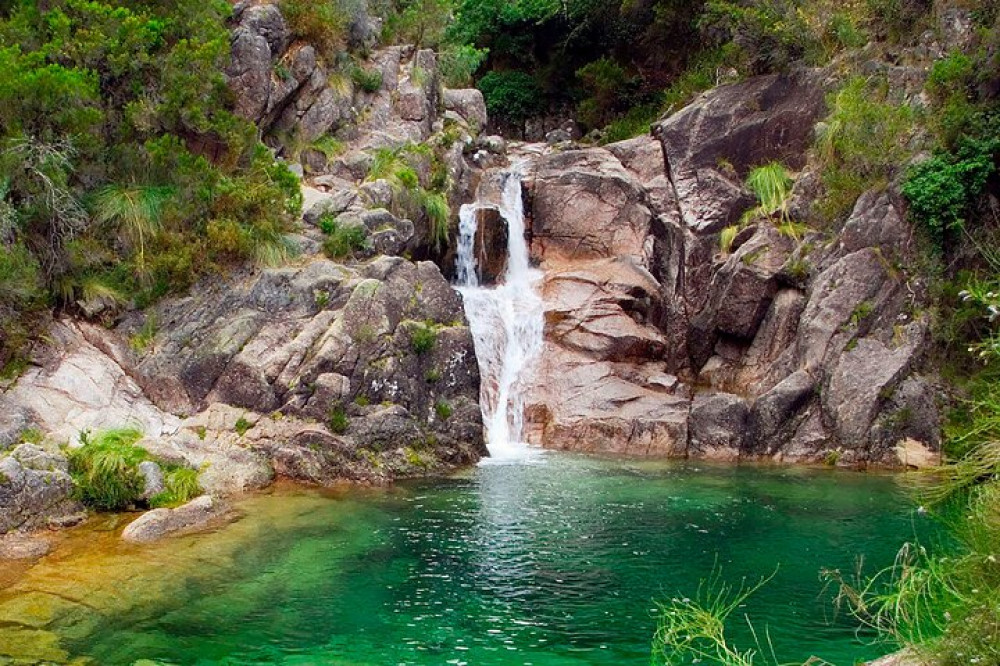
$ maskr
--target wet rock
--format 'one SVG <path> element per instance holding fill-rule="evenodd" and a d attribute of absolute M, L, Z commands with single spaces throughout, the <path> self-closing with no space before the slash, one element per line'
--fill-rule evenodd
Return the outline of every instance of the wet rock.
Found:
<path fill-rule="evenodd" d="M 798 414 L 815 395 L 816 380 L 807 371 L 801 370 L 794 373 L 756 400 L 751 408 L 748 423 L 748 435 L 746 440 L 747 452 L 752 455 L 765 454 L 772 454 L 781 448 L 784 443 L 779 435 L 788 429 Z"/>
<path fill-rule="evenodd" d="M 165 537 L 202 530 L 225 518 L 228 512 L 227 506 L 218 499 L 206 495 L 197 498 L 182 506 L 172 509 L 161 508 L 147 512 L 128 525 L 122 532 L 122 539 L 128 542 L 140 544 L 157 541 Z"/>
<path fill-rule="evenodd" d="M 9 533 L 0 537 L 0 560 L 31 560 L 38 559 L 48 554 L 51 549 L 51 544 L 47 539 L 20 533 Z"/>

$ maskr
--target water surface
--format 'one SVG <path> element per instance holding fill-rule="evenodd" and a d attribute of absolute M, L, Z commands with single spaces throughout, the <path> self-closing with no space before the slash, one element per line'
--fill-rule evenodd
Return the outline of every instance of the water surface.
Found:
<path fill-rule="evenodd" d="M 0 655 L 106 664 L 130 664 L 143 658 L 169 664 L 520 665 L 548 666 L 648 664 L 657 599 L 692 593 L 717 565 L 731 582 L 778 572 L 745 609 L 759 630 L 767 628 L 781 661 L 801 661 L 815 654 L 841 666 L 877 656 L 889 650 L 858 634 L 849 618 L 835 615 L 818 572 L 824 567 L 852 570 L 861 556 L 872 569 L 890 563 L 899 546 L 923 527 L 893 477 L 810 470 L 611 461 L 548 453 L 532 464 L 483 466 L 453 478 L 402 483 L 391 489 L 308 490 L 285 487 L 241 502 L 244 519 L 212 532 L 139 548 L 119 541 L 120 524 L 107 517 L 68 537 L 53 554 L 0 590 Z M 739 627 L 736 642 L 748 640 L 748 632 Z"/>

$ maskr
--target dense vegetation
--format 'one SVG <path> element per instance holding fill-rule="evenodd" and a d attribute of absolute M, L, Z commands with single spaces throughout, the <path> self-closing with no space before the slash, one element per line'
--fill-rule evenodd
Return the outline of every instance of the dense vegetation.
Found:
<path fill-rule="evenodd" d="M 105 430 L 94 434 L 82 433 L 82 447 L 68 450 L 69 464 L 77 498 L 87 506 L 100 511 L 122 511 L 143 503 L 153 507 L 175 506 L 186 502 L 201 493 L 197 470 L 177 465 L 162 464 L 164 489 L 143 501 L 146 481 L 139 468 L 139 464 L 152 459 L 148 452 L 137 444 L 142 437 L 142 432 L 131 428 Z"/>
<path fill-rule="evenodd" d="M 0 367 L 14 363 L 36 315 L 49 306 L 71 308 L 136 300 L 140 304 L 191 285 L 200 275 L 243 260 L 276 261 L 289 251 L 283 234 L 300 206 L 297 181 L 258 141 L 255 127 L 231 114 L 222 69 L 229 55 L 229 37 L 225 21 L 232 8 L 223 0 L 200 2 L 54 0 L 43 4 L 26 0 L 0 3 L 0 361 Z"/>

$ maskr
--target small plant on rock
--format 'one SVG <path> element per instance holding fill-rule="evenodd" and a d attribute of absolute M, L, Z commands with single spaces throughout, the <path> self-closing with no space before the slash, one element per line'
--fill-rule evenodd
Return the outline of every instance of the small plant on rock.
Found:
<path fill-rule="evenodd" d="M 434 348 L 437 338 L 437 332 L 433 324 L 425 323 L 419 323 L 411 328 L 411 349 L 418 355 L 423 355 L 428 353 Z"/>
<path fill-rule="evenodd" d="M 338 434 L 345 434 L 349 426 L 349 421 L 345 410 L 342 405 L 338 404 L 331 407 L 328 416 L 327 425 L 331 432 Z"/>

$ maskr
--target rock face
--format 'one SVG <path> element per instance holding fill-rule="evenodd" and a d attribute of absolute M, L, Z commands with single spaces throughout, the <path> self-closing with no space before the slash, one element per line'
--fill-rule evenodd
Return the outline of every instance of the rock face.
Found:
<path fill-rule="evenodd" d="M 809 70 L 790 75 L 759 77 L 711 91 L 654 127 L 653 135 L 597 148 L 540 151 L 526 175 L 531 255 L 545 273 L 542 289 L 546 311 L 546 341 L 526 410 L 531 441 L 553 448 L 729 459 L 745 458 L 808 462 L 836 460 L 845 465 L 896 465 L 938 447 L 940 426 L 933 382 L 921 374 L 927 341 L 927 322 L 912 315 L 923 294 L 919 279 L 894 268 L 909 256 L 912 231 L 893 192 L 866 192 L 833 242 L 814 232 L 791 232 L 764 218 L 740 230 L 727 253 L 719 249 L 720 230 L 737 222 L 756 202 L 742 184 L 751 168 L 776 160 L 794 169 L 805 167 L 816 124 L 825 113 L 825 71 Z"/>
<path fill-rule="evenodd" d="M 63 456 L 43 450 L 33 444 L 22 444 L 0 460 L 0 534 L 16 529 L 29 529 L 43 527 L 51 520 L 56 521 L 80 511 L 80 506 L 71 499 L 73 484 L 68 472 L 68 463 Z"/>

